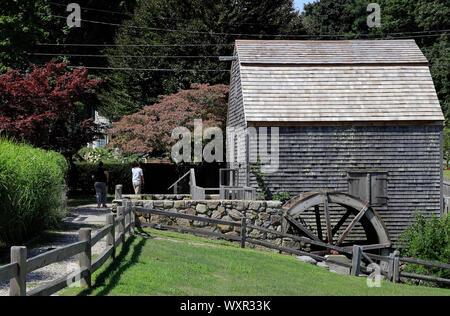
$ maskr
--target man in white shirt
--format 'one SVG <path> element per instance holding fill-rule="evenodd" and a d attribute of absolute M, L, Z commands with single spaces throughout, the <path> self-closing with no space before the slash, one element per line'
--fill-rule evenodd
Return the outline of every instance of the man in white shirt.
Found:
<path fill-rule="evenodd" d="M 134 166 L 132 170 L 132 181 L 136 196 L 137 195 L 141 194 L 142 190 L 142 186 L 143 187 L 145 183 L 144 180 L 144 176 L 143 171 L 140 167 L 140 166 L 139 162 L 135 162 Z"/>

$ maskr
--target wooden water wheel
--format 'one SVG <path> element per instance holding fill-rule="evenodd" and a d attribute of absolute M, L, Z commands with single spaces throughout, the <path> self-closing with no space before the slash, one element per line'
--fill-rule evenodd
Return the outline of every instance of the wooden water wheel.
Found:
<path fill-rule="evenodd" d="M 365 250 L 370 251 L 375 250 L 384 254 L 391 245 L 388 231 L 383 221 L 376 211 L 367 203 L 355 197 L 344 193 L 336 192 L 310 192 L 299 196 L 287 203 L 284 207 L 283 232 L 302 235 L 312 240 L 339 247 L 346 247 L 356 244 L 363 246 Z M 320 253 L 327 253 L 321 248 L 316 248 L 312 245 L 311 251 L 319 253 L 319 251 L 313 251 L 321 249 Z"/>

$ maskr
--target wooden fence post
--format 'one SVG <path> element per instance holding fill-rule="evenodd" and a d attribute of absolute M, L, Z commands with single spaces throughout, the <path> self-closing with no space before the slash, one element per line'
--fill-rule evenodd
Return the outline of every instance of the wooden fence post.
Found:
<path fill-rule="evenodd" d="M 123 205 L 122 203 L 123 208 L 124 224 L 124 234 L 125 236 L 128 230 L 127 226 L 129 222 L 129 216 L 128 218 L 129 211 L 129 207 L 128 203 L 129 201 L 127 200 L 123 200 Z"/>
<path fill-rule="evenodd" d="M 18 273 L 14 278 L 10 280 L 10 296 L 26 296 L 26 286 L 27 264 L 27 247 L 11 247 L 11 263 L 15 263 L 18 264 Z"/>
<path fill-rule="evenodd" d="M 355 245 L 353 247 L 353 255 L 352 262 L 351 275 L 354 276 L 359 276 L 361 271 L 362 250 L 362 247 Z"/>
<path fill-rule="evenodd" d="M 246 238 L 246 234 L 247 234 L 246 230 L 247 226 L 247 222 L 246 217 L 244 217 L 242 218 L 241 233 L 241 248 L 245 248 Z"/>
<path fill-rule="evenodd" d="M 81 279 L 80 282 L 81 287 L 90 287 L 91 285 L 92 258 L 91 247 L 91 229 L 87 228 L 84 228 L 79 230 L 79 241 L 83 241 L 88 243 L 87 244 L 85 251 L 80 254 L 79 257 L 79 261 L 80 269 L 82 269 L 87 268 L 89 272 L 87 276 L 86 277 Z"/>
<path fill-rule="evenodd" d="M 131 235 L 134 235 L 135 231 L 136 213 L 136 207 L 133 202 L 131 206 L 130 219 L 131 222 L 130 227 L 130 231 Z"/>
<path fill-rule="evenodd" d="M 395 283 L 399 283 L 400 281 L 400 253 L 399 251 L 395 251 L 394 253 L 393 268 L 393 282 Z"/>
<path fill-rule="evenodd" d="M 112 257 L 114 260 L 116 255 L 115 250 L 115 222 L 114 215 L 110 214 L 109 213 L 106 217 L 106 224 L 108 225 L 112 225 L 111 231 L 110 232 L 107 236 L 107 247 L 113 247 L 112 256 Z"/>
<path fill-rule="evenodd" d="M 125 215 L 124 209 L 126 209 L 122 206 L 123 207 L 118 207 L 118 215 L 119 219 L 121 217 L 123 218 L 119 221 L 118 230 L 119 236 L 120 234 L 122 235 L 121 240 L 122 238 L 122 243 L 126 242 L 125 241 L 125 217 L 124 213 Z"/>
<path fill-rule="evenodd" d="M 389 255 L 388 268 L 388 273 L 387 277 L 388 281 L 393 282 L 393 278 L 394 260 L 394 253 L 392 253 Z"/>
<path fill-rule="evenodd" d="M 115 200 L 121 200 L 122 198 L 122 193 L 123 185 L 116 185 L 115 190 Z"/>

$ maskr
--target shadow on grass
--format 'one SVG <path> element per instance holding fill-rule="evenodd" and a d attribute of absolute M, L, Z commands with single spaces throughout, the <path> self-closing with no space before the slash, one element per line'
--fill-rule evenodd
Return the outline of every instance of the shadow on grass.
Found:
<path fill-rule="evenodd" d="M 123 245 L 120 253 L 110 265 L 101 273 L 95 278 L 95 284 L 91 288 L 84 290 L 76 296 L 86 296 L 90 295 L 97 289 L 101 287 L 105 287 L 95 296 L 105 296 L 109 294 L 115 287 L 119 282 L 121 278 L 123 273 L 128 269 L 137 263 L 140 256 L 142 252 L 142 249 L 146 243 L 148 239 L 141 239 L 137 244 L 132 247 L 133 244 L 137 237 L 131 236 Z M 132 255 L 130 259 L 125 264 L 126 257 L 130 252 L 132 250 Z"/>

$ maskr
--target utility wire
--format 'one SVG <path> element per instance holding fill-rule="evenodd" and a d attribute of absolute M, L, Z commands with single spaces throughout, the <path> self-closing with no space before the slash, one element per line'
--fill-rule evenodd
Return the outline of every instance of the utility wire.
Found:
<path fill-rule="evenodd" d="M 42 46 L 78 47 L 221 47 L 219 46 L 228 47 L 232 47 L 236 45 L 234 43 L 230 44 L 209 44 L 205 43 L 195 44 L 97 44 L 91 43 L 87 44 L 81 43 L 37 43 L 36 46 Z M 414 38 L 430 37 L 449 36 L 450 33 L 446 33 L 444 34 L 435 34 L 416 36 L 410 36 L 387 38 L 377 38 L 373 40 L 405 39 Z M 308 35 L 309 37 L 324 36 L 335 36 L 333 35 Z M 356 35 L 351 36 L 357 36 Z"/>
<path fill-rule="evenodd" d="M 327 35 L 323 34 L 316 35 L 296 34 L 297 35 L 289 34 L 267 34 L 233 33 L 212 32 L 198 31 L 181 30 L 175 29 L 169 29 L 150 27 L 128 25 L 98 21 L 92 20 L 80 19 L 81 22 L 85 22 L 89 23 L 134 29 L 139 29 L 153 31 L 171 32 L 192 34 L 199 35 L 226 36 L 235 36 L 264 37 L 279 37 L 298 38 L 325 37 L 342 37 L 365 36 L 395 35 L 404 35 L 407 37 L 392 37 L 395 38 L 407 38 L 428 37 L 432 37 L 445 35 L 446 36 L 450 34 L 438 34 L 416 35 L 412 35 L 410 36 L 405 34 L 420 34 L 427 33 L 450 32 L 450 29 L 444 30 L 438 30 L 418 32 L 406 32 L 394 33 L 372 34 L 331 34 Z M 53 17 L 66 20 L 68 17 L 55 15 L 50 15 L 50 17 Z"/>
<path fill-rule="evenodd" d="M 113 14 L 127 16 L 131 18 L 134 14 L 123 12 L 122 12 L 107 10 L 98 9 L 86 7 L 81 7 L 81 9 L 85 11 L 89 11 Z M 266 26 L 280 26 L 280 24 L 258 23 L 246 23 L 242 22 L 238 23 L 226 22 L 214 22 L 218 24 L 239 25 L 245 25 Z M 177 19 L 165 17 L 158 17 L 158 19 L 162 20 L 173 21 L 177 21 L 177 22 L 181 21 L 190 24 L 195 21 L 197 20 L 193 19 L 190 20 L 186 19 Z M 63 7 L 67 7 L 67 5 L 52 2 L 48 2 L 51 4 L 57 6 Z"/>
<path fill-rule="evenodd" d="M 28 55 L 37 56 L 52 56 L 75 57 L 80 57 L 103 58 L 167 58 L 190 59 L 201 59 L 203 58 L 208 59 L 212 59 L 222 57 L 220 56 L 153 56 L 155 55 L 147 56 L 128 55 L 123 56 L 105 55 L 101 55 L 79 54 L 67 54 L 63 53 L 59 54 L 53 53 L 28 53 Z"/>
<path fill-rule="evenodd" d="M 416 34 L 430 33 L 449 32 L 450 29 L 445 30 L 441 30 L 419 31 L 404 32 L 390 33 L 384 33 L 387 34 L 393 35 Z M 129 13 L 125 13 L 114 11 L 96 9 L 84 7 L 81 7 L 81 9 L 89 11 L 95 11 L 114 14 L 119 14 L 128 16 L 133 18 L 133 14 Z M 223 22 L 218 24 L 241 25 L 251 25 L 268 26 L 266 25 L 273 26 L 279 26 L 279 24 L 255 23 L 233 23 Z M 159 17 L 159 19 L 166 20 L 179 21 L 183 21 L 189 23 L 193 23 L 194 19 L 190 20 L 184 19 L 174 19 L 163 17 Z M 50 4 L 63 7 L 67 7 L 67 5 L 50 2 Z M 369 33 L 371 34 L 355 34 L 353 35 L 368 36 L 373 36 L 378 34 Z M 332 34 L 326 35 L 316 35 L 319 36 L 348 36 L 346 35 L 336 35 Z M 127 27 L 126 25 L 120 24 L 118 25 L 122 26 Z M 114 26 L 117 26 L 117 24 L 110 24 Z M 277 36 L 283 36 L 285 35 L 275 35 Z M 94 22 L 100 22 L 99 20 Z M 309 36 L 308 34 L 303 36 Z M 105 21 L 101 23 L 106 23 Z M 132 27 L 134 26 L 129 26 Z M 257 34 L 252 34 L 255 35 Z"/>
<path fill-rule="evenodd" d="M 79 47 L 205 47 L 226 46 L 233 46 L 236 44 L 91 44 L 69 43 L 37 43 L 36 46 L 56 46 Z"/>
<path fill-rule="evenodd" d="M 28 53 L 28 55 L 37 56 L 51 56 L 74 57 L 79 57 L 102 58 L 150 58 L 173 59 L 216 59 L 222 56 L 188 56 L 159 56 L 149 55 L 151 56 L 146 55 L 140 56 L 136 55 L 122 56 L 104 55 L 100 55 L 78 54 L 67 54 L 61 53 L 63 54 L 49 53 Z M 445 66 L 450 64 L 430 64 L 430 66 Z"/>
<path fill-rule="evenodd" d="M 173 29 L 168 29 L 152 27 L 137 26 L 131 25 L 127 25 L 115 23 L 111 23 L 99 21 L 92 20 L 80 19 L 79 21 L 88 23 L 104 25 L 112 26 L 117 27 L 122 27 L 132 29 L 136 29 L 152 31 L 156 31 L 178 33 L 182 33 L 198 35 L 226 36 L 234 36 L 269 37 L 292 37 L 290 38 L 299 37 L 304 37 L 309 35 L 287 35 L 259 34 L 235 33 L 230 33 L 198 31 L 194 31 Z M 51 15 L 48 17 L 52 17 L 66 20 L 68 18 L 64 16 L 55 15 Z"/>
<path fill-rule="evenodd" d="M 95 70 L 102 70 L 119 71 L 117 70 L 126 71 L 142 71 L 163 72 L 230 72 L 230 70 L 222 69 L 215 70 L 213 69 L 174 69 L 146 68 L 131 68 L 125 67 L 121 68 L 103 67 L 95 67 L 75 66 L 66 66 L 69 68 L 79 68 Z"/>
<path fill-rule="evenodd" d="M 163 72 L 230 72 L 230 70 L 224 69 L 173 69 L 167 68 L 169 69 L 151 68 L 139 68 L 125 67 L 121 68 L 107 67 L 95 67 L 75 66 L 66 66 L 73 69 L 80 68 L 91 70 L 95 70 L 116 71 L 136 71 L 140 72 L 140 71 Z M 438 66 L 450 66 L 450 64 L 432 64 L 431 67 Z"/>

